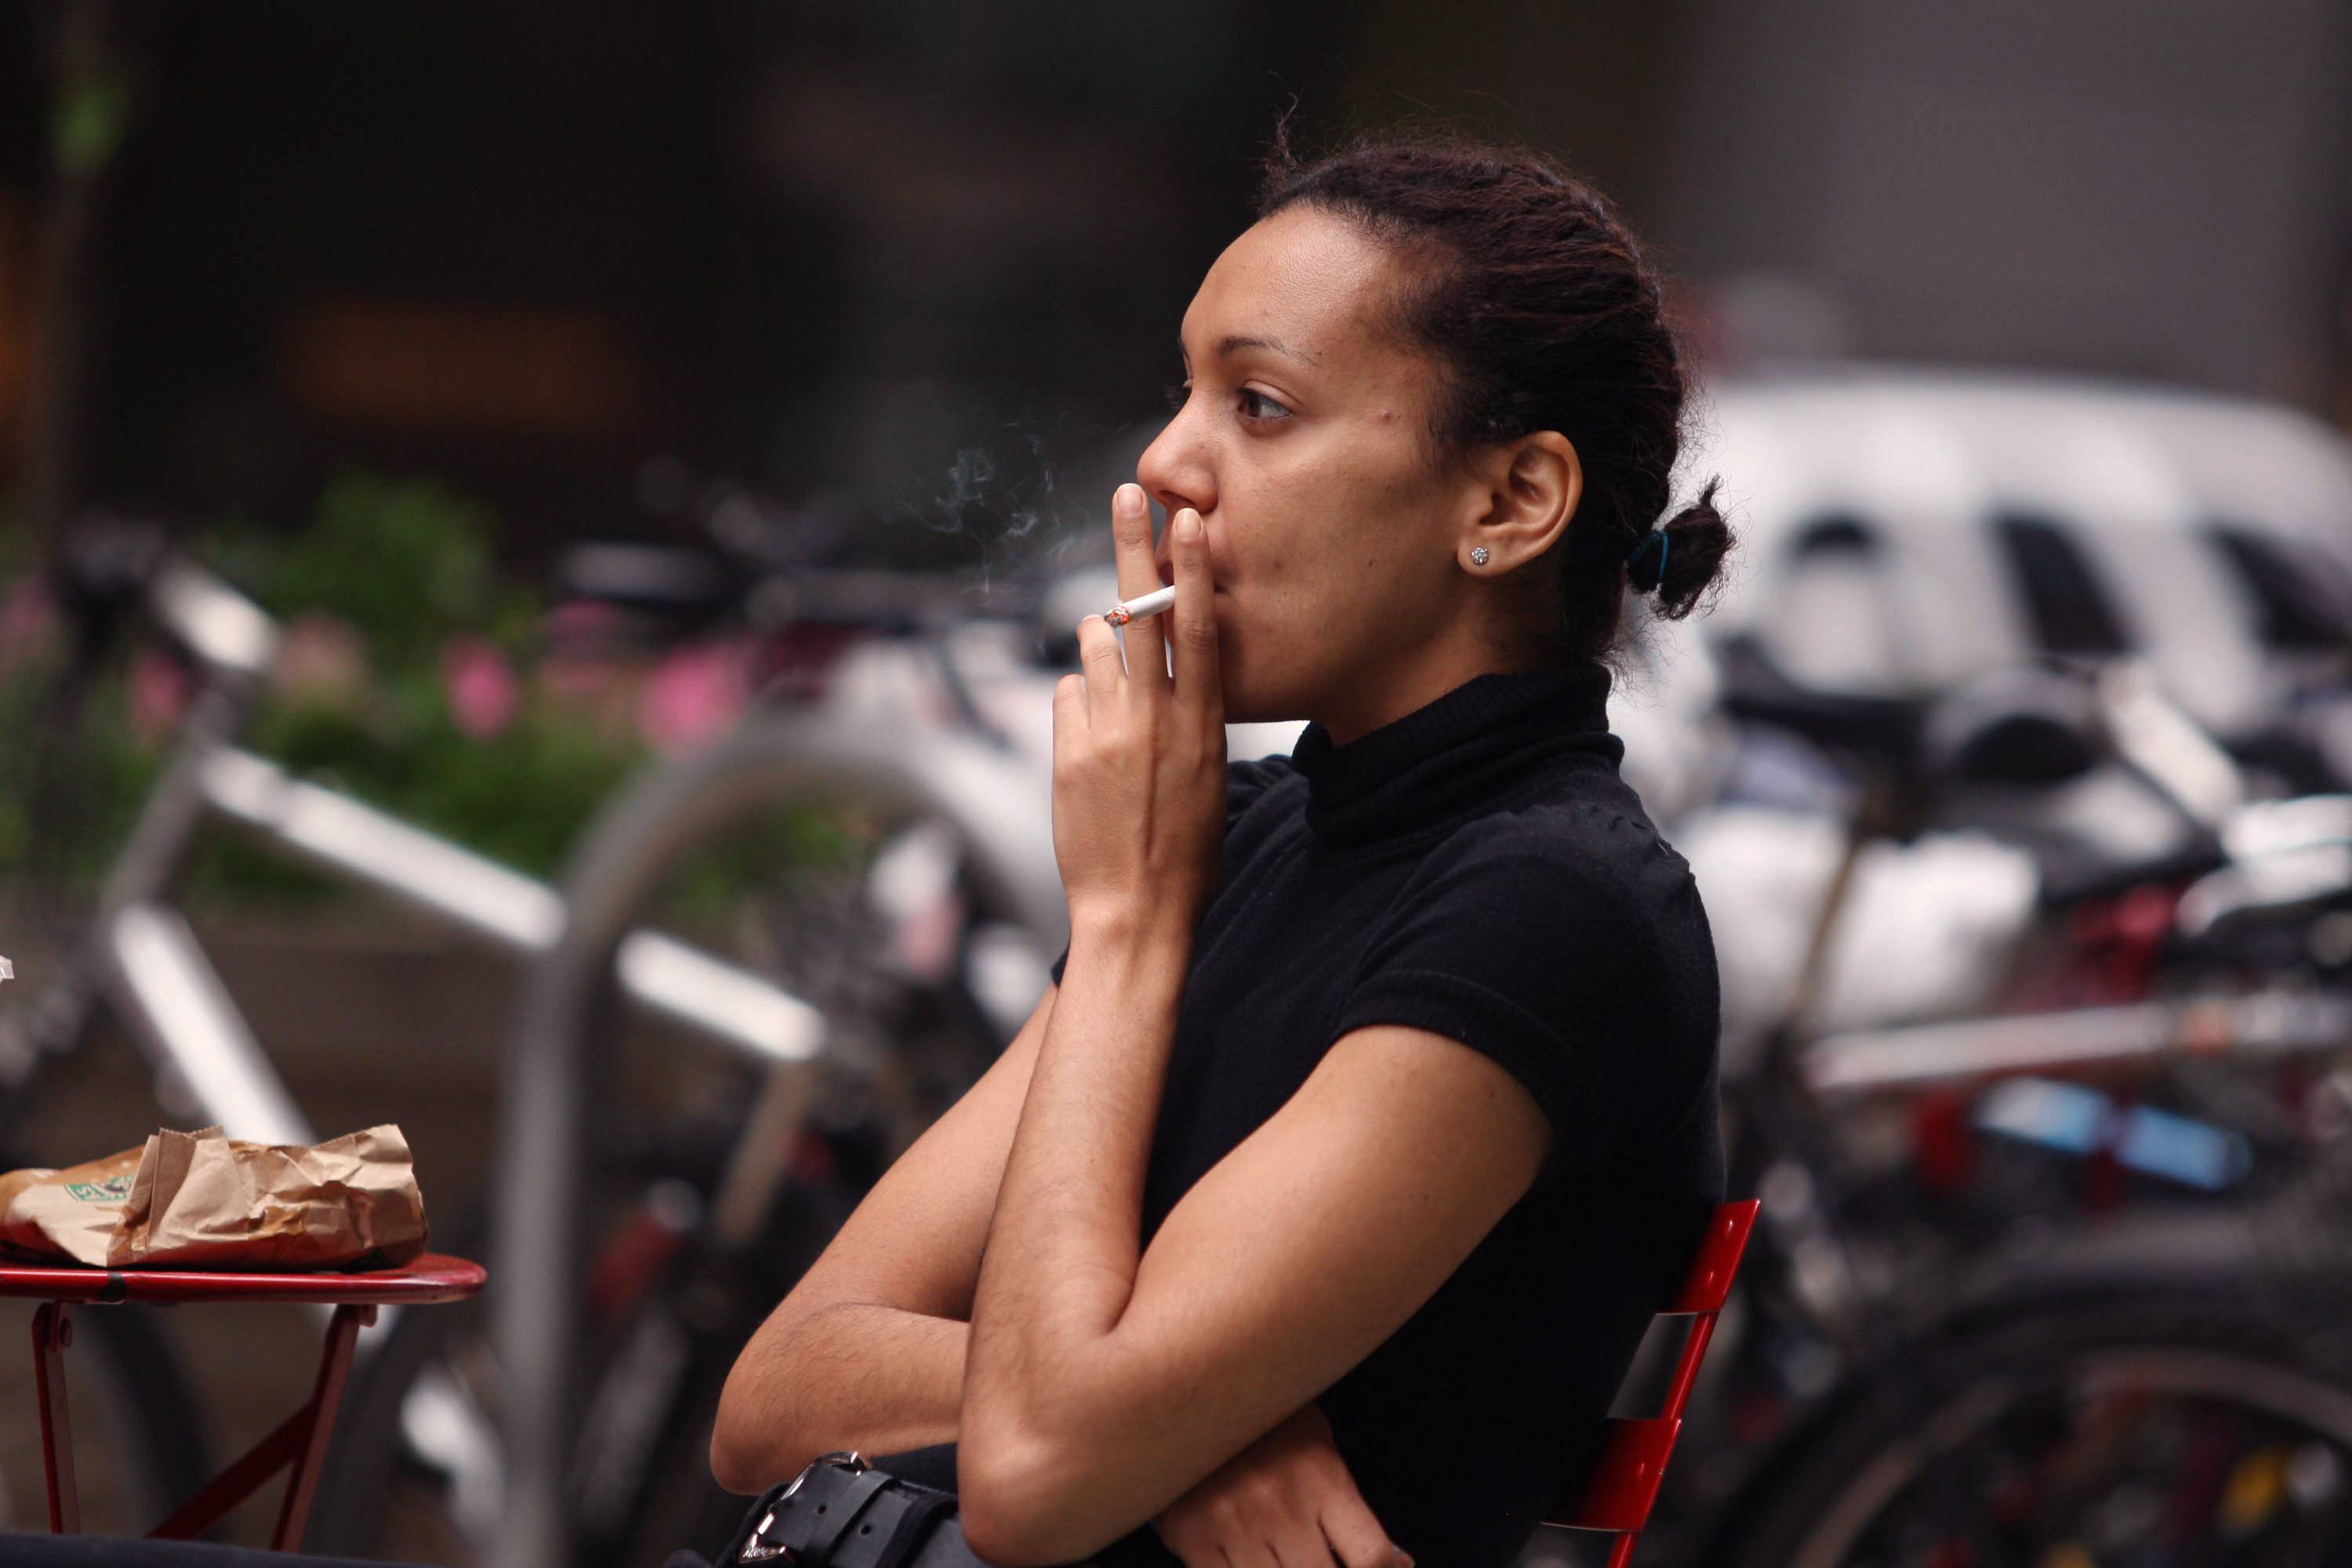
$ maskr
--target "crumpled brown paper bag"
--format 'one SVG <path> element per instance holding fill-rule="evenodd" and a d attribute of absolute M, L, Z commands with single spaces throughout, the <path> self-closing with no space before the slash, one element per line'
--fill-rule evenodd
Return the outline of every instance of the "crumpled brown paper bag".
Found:
<path fill-rule="evenodd" d="M 92 1267 L 278 1269 L 321 1268 L 367 1261 L 390 1266 L 407 1262 L 425 1250 L 426 1226 L 408 1147 L 397 1127 L 387 1123 L 309 1147 L 264 1145 L 226 1139 L 216 1127 L 192 1133 L 161 1130 L 142 1147 L 62 1170 L 21 1170 L 0 1176 L 0 1247 L 20 1255 L 68 1258 Z"/>

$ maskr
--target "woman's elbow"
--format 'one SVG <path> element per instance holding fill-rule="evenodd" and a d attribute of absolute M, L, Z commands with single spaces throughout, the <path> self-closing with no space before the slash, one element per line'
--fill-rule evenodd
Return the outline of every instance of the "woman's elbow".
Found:
<path fill-rule="evenodd" d="M 714 1428 L 709 1448 L 709 1462 L 711 1474 L 718 1485 L 726 1491 L 740 1495 L 755 1495 L 762 1489 L 751 1479 L 751 1470 L 745 1457 L 734 1447 L 723 1429 Z"/>
<path fill-rule="evenodd" d="M 767 1468 L 760 1460 L 759 1445 L 752 1441 L 738 1412 L 732 1412 L 723 1398 L 709 1443 L 709 1466 L 712 1476 L 720 1487 L 730 1492 L 752 1496 L 765 1489 L 764 1475 Z"/>
<path fill-rule="evenodd" d="M 1105 1542 L 1089 1533 L 1076 1504 L 1087 1491 L 1076 1455 L 1034 1436 L 977 1435 L 968 1430 L 958 1448 L 959 1511 L 967 1542 L 976 1554 L 999 1568 L 1034 1568 L 1080 1560 Z"/>

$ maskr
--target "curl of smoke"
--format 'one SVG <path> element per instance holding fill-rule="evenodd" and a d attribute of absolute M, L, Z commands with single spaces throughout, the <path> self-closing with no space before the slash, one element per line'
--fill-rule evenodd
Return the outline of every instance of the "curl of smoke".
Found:
<path fill-rule="evenodd" d="M 927 531 L 971 542 L 976 550 L 984 584 L 996 572 L 1034 573 L 1048 570 L 1087 527 L 1108 520 L 1108 493 L 1094 506 L 1067 494 L 1058 481 L 1055 463 L 1044 431 L 1017 422 L 1005 426 L 1007 439 L 960 447 L 947 471 L 944 489 L 931 498 L 929 506 L 906 509 Z M 1099 439 L 1099 431 L 1080 433 Z"/>

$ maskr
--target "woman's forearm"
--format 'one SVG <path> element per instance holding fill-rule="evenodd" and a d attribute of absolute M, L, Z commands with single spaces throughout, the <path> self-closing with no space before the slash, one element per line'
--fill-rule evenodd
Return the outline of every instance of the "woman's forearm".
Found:
<path fill-rule="evenodd" d="M 960 1456 L 969 1528 L 993 1511 L 1015 1516 L 1026 1511 L 1023 1493 L 1081 1435 L 1099 1384 L 1093 1371 L 1132 1296 L 1139 1265 L 1144 1179 L 1191 947 L 1191 927 L 1155 914 L 1131 918 L 1078 917 L 1056 1006 L 1041 1045 L 997 1199 L 978 1281 L 962 1407 L 963 1436 Z"/>
<path fill-rule="evenodd" d="M 870 1303 L 832 1302 L 792 1321 L 764 1324 L 730 1375 L 714 1430 L 710 1458 L 715 1476 L 730 1490 L 752 1494 L 792 1476 L 819 1454 L 849 1447 L 869 1454 L 891 1453 L 958 1440 L 970 1325 Z"/>

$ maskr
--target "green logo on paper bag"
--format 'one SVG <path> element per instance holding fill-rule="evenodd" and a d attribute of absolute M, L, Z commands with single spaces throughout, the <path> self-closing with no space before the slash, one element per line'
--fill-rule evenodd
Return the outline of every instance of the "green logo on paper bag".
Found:
<path fill-rule="evenodd" d="M 94 1183 L 67 1183 L 64 1187 L 68 1195 L 80 1201 L 96 1203 L 110 1202 L 119 1204 L 128 1199 L 132 1184 L 132 1176 L 122 1174 Z"/>

